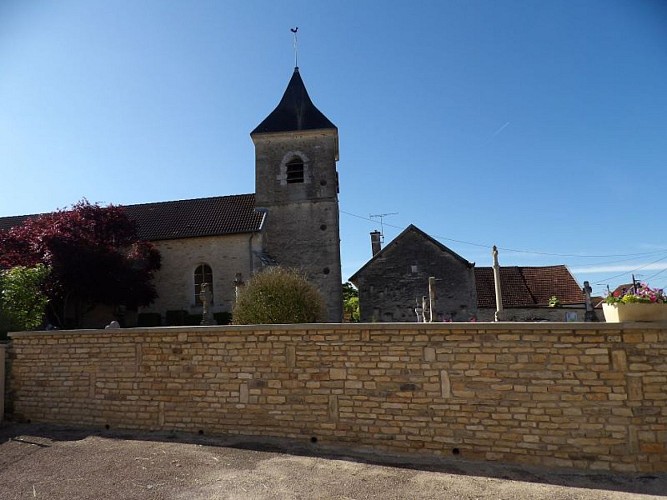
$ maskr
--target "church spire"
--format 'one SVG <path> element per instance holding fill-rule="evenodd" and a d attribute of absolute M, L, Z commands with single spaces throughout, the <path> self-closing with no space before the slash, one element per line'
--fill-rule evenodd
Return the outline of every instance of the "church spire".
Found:
<path fill-rule="evenodd" d="M 279 105 L 251 132 L 251 136 L 262 133 L 268 133 L 324 129 L 338 129 L 323 113 L 321 113 L 312 102 L 309 96 L 299 72 L 300 68 L 296 67 Z"/>

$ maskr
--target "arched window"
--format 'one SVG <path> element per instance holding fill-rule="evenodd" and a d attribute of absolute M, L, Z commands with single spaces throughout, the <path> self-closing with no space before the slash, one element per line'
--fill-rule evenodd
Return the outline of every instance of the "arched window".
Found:
<path fill-rule="evenodd" d="M 206 263 L 198 265 L 194 272 L 194 294 L 195 304 L 201 304 L 201 300 L 199 296 L 201 291 L 201 287 L 202 283 L 208 283 L 212 285 L 208 288 L 213 292 L 212 281 L 212 268 Z"/>
<path fill-rule="evenodd" d="M 302 159 L 298 157 L 295 157 L 286 164 L 286 183 L 304 183 L 304 163 Z"/>

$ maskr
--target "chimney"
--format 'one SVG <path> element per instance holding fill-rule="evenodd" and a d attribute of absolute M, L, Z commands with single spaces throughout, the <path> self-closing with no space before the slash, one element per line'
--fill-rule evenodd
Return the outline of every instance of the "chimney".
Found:
<path fill-rule="evenodd" d="M 371 239 L 372 255 L 375 256 L 381 249 L 381 233 L 377 230 L 370 233 Z"/>

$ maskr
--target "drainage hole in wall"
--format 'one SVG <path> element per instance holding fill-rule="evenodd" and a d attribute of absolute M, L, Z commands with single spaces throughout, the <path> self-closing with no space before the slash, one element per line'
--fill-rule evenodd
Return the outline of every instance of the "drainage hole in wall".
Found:
<path fill-rule="evenodd" d="M 110 429 L 110 425 L 109 424 L 105 424 L 105 429 L 108 430 Z"/>
<path fill-rule="evenodd" d="M 313 435 L 310 439 L 310 442 L 314 444 L 318 442 L 318 438 L 314 436 Z"/>
<path fill-rule="evenodd" d="M 323 273 L 326 275 L 328 275 L 330 273 L 330 269 L 327 267 L 326 267 L 323 269 Z"/>
<path fill-rule="evenodd" d="M 27 419 L 26 422 L 27 424 L 31 424 L 31 419 Z"/>
<path fill-rule="evenodd" d="M 199 435 L 203 435 L 204 433 L 204 431 L 200 429 L 198 432 Z"/>
<path fill-rule="evenodd" d="M 455 455 L 459 455 L 460 453 L 460 452 L 459 448 L 453 448 L 452 450 L 452 454 Z"/>
<path fill-rule="evenodd" d="M 326 224 L 322 224 L 321 226 L 320 224 L 320 229 L 323 231 L 327 229 L 327 225 Z"/>

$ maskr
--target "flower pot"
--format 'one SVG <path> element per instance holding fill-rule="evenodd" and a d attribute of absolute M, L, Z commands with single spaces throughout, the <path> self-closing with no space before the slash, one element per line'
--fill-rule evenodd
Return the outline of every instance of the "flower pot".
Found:
<path fill-rule="evenodd" d="M 667 304 L 663 303 L 658 304 L 644 303 L 633 303 L 625 304 L 623 303 L 609 304 L 604 303 L 603 310 L 606 322 L 612 323 L 638 321 L 644 322 L 667 321 Z"/>

